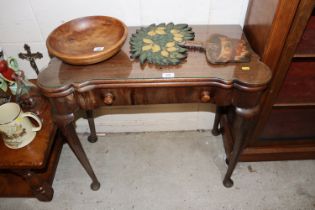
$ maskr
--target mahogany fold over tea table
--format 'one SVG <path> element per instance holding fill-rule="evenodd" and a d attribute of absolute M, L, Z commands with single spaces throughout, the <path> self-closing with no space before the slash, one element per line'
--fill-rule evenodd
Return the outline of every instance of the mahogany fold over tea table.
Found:
<path fill-rule="evenodd" d="M 267 66 L 260 62 L 258 57 L 254 52 L 250 63 L 236 64 L 212 65 L 207 63 L 204 53 L 197 51 L 190 51 L 186 61 L 176 66 L 160 67 L 147 64 L 141 66 L 138 61 L 129 60 L 129 45 L 127 40 L 120 52 L 109 60 L 96 64 L 84 66 L 76 66 L 67 64 L 56 58 L 52 59 L 47 68 L 40 73 L 38 79 L 38 85 L 45 96 L 49 98 L 53 108 L 53 119 L 62 132 L 71 148 L 92 180 L 91 188 L 95 190 L 99 189 L 100 184 L 82 147 L 74 127 L 75 113 L 81 108 L 86 111 L 91 131 L 88 141 L 93 142 L 97 140 L 92 109 L 102 106 L 183 103 L 212 103 L 217 105 L 217 109 L 212 132 L 215 136 L 220 134 L 219 123 L 227 107 L 234 109 L 236 118 L 232 128 L 237 132 L 232 134 L 235 143 L 230 157 L 227 171 L 223 181 L 224 186 L 229 187 L 233 185 L 231 178 L 232 173 L 238 161 L 239 156 L 250 135 L 251 128 L 255 123 L 255 117 L 259 110 L 259 105 L 262 94 L 264 93 L 271 78 L 271 72 Z M 241 26 L 192 26 L 196 34 L 196 40 L 206 40 L 212 33 L 218 33 L 237 39 L 243 36 Z M 135 32 L 136 28 L 132 27 L 129 29 L 129 35 Z"/>

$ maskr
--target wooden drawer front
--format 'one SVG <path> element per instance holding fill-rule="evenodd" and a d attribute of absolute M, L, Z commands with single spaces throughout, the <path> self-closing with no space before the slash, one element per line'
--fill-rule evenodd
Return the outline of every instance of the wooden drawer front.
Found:
<path fill-rule="evenodd" d="M 203 102 L 209 102 L 213 100 L 213 94 L 209 88 L 193 87 L 189 88 L 177 87 L 170 88 L 164 87 L 166 88 L 141 88 L 135 89 L 134 100 L 135 104 L 157 104 L 180 103 L 197 103 L 202 102 L 202 95 L 203 93 L 205 98 L 208 94 L 208 98 Z"/>
<path fill-rule="evenodd" d="M 133 105 L 158 104 L 181 103 L 215 103 L 221 105 L 230 105 L 232 93 L 230 89 L 227 90 L 218 88 L 202 87 L 155 87 L 151 88 L 144 88 L 108 89 L 104 89 L 98 90 L 96 94 L 99 105 Z"/>
<path fill-rule="evenodd" d="M 260 138 L 267 139 L 282 139 L 286 140 L 293 139 L 315 139 L 315 108 L 300 108 L 294 107 L 296 108 L 281 108 L 273 109 L 266 125 Z"/>
<path fill-rule="evenodd" d="M 277 103 L 315 103 L 315 62 L 292 62 L 291 66 L 288 72 L 284 83 L 280 92 L 278 96 Z"/>
<path fill-rule="evenodd" d="M 121 88 L 117 89 L 101 89 L 99 94 L 101 102 L 101 105 L 130 105 L 134 104 L 133 99 L 133 95 L 134 91 L 132 89 L 128 88 Z"/>
<path fill-rule="evenodd" d="M 81 109 L 87 110 L 91 110 L 101 106 L 108 105 L 132 105 L 132 91 L 129 89 L 119 88 L 121 89 L 96 89 L 84 92 L 78 93 L 75 94 L 76 99 L 76 103 L 80 106 Z"/>

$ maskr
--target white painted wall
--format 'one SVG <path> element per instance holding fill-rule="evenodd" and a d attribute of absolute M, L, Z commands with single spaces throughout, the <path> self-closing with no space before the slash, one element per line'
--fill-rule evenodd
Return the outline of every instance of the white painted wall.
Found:
<path fill-rule="evenodd" d="M 123 21 L 129 26 L 147 25 L 153 23 L 167 22 L 197 24 L 236 24 L 243 25 L 248 3 L 248 0 L 139 0 L 56 0 L 0 0 L 1 5 L 0 20 L 0 46 L 4 51 L 7 56 L 12 56 L 17 57 L 18 53 L 24 51 L 23 46 L 25 42 L 30 45 L 33 52 L 39 51 L 43 53 L 44 58 L 36 61 L 40 69 L 45 67 L 49 60 L 48 54 L 45 45 L 45 41 L 49 33 L 56 27 L 64 22 L 78 17 L 92 15 L 102 15 L 113 16 Z M 115 114 L 119 109 L 126 114 L 126 109 L 112 108 L 106 111 L 114 114 L 99 118 L 97 120 L 98 129 L 108 131 L 113 130 L 118 131 L 167 130 L 176 130 L 199 129 L 208 128 L 210 124 L 203 119 L 213 118 L 213 114 L 200 112 L 200 105 L 183 105 L 176 105 L 176 109 L 172 106 L 149 106 L 144 113 L 138 114 L 144 107 L 137 107 L 132 109 L 128 108 L 127 112 L 138 113 L 133 115 L 123 114 Z M 37 78 L 27 61 L 19 60 L 20 68 L 25 71 L 28 78 Z M 85 121 L 79 120 L 78 125 L 78 129 L 82 131 L 86 130 L 86 126 Z M 167 117 L 169 124 L 164 124 Z M 182 123 L 185 118 L 188 123 Z M 117 125 L 113 129 L 112 125 Z M 107 124 L 109 120 L 111 124 Z"/>

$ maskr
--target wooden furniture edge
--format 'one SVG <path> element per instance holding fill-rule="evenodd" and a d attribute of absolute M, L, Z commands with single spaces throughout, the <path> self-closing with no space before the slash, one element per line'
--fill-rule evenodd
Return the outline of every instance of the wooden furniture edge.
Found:
<path fill-rule="evenodd" d="M 260 119 L 257 124 L 254 130 L 252 137 L 249 142 L 250 145 L 254 140 L 259 138 L 260 132 L 267 122 L 269 116 L 272 110 L 272 106 L 275 102 L 276 97 L 280 89 L 280 84 L 282 84 L 278 82 L 284 80 L 286 71 L 280 70 L 276 67 L 280 66 L 283 68 L 289 68 L 290 61 L 292 60 L 287 58 L 293 58 L 295 48 L 299 42 L 295 40 L 300 40 L 303 32 L 301 30 L 297 33 L 291 33 L 291 31 L 295 31 L 297 27 L 301 27 L 305 28 L 307 22 L 306 18 L 299 17 L 294 19 L 292 19 L 290 23 L 293 21 L 292 26 L 287 28 L 290 29 L 285 36 L 285 42 L 283 42 L 284 46 L 280 49 L 283 49 L 277 53 L 277 57 L 269 56 L 273 59 L 279 57 L 277 65 L 273 66 L 268 63 L 268 60 L 264 60 L 264 57 L 262 57 L 262 61 L 269 65 L 274 73 L 273 77 L 269 85 L 277 88 L 269 88 L 268 92 L 263 96 L 262 101 L 262 107 L 264 107 L 264 111 L 262 111 L 257 115 Z M 296 5 L 298 7 L 291 11 L 295 18 L 295 14 L 302 14 L 305 16 L 309 14 L 313 8 L 310 4 L 310 1 L 305 1 Z M 280 27 L 278 21 L 274 21 L 275 27 Z M 285 4 L 285 0 L 281 0 L 281 3 Z M 305 12 L 305 8 L 309 9 Z M 285 22 L 288 24 L 287 19 Z M 295 7 L 291 7 L 292 10 Z M 270 40 L 268 42 L 270 45 Z M 314 5 L 314 2 L 311 3 Z M 278 40 L 274 40 L 275 42 Z"/>
<path fill-rule="evenodd" d="M 287 160 L 298 160 L 311 159 L 315 159 L 315 145 L 298 145 L 300 146 L 294 145 L 284 145 L 278 144 L 280 145 L 261 146 L 245 148 L 241 153 L 239 161 L 243 162 L 262 161 Z M 227 116 L 223 115 L 220 122 L 222 133 L 224 148 L 227 155 L 227 160 L 229 160 L 229 154 L 231 154 L 234 143 L 231 130 L 230 124 L 228 121 Z"/>
<path fill-rule="evenodd" d="M 34 197 L 28 183 L 23 180 L 23 178 L 13 173 L 8 170 L 0 170 L 0 181 L 10 180 L 9 184 L 13 184 L 15 185 L 6 186 L 1 183 L 2 187 L 0 187 L 0 197 Z M 62 149 L 64 142 L 61 135 L 59 131 L 58 131 L 51 150 L 51 154 L 49 155 L 49 159 L 45 168 L 42 169 L 32 170 L 34 172 L 44 181 L 51 185 L 52 185 L 57 167 Z M 7 189 L 8 186 L 11 189 Z"/>

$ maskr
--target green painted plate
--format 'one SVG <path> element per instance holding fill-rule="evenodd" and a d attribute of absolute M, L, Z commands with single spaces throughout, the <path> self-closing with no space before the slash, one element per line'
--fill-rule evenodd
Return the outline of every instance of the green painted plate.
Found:
<path fill-rule="evenodd" d="M 187 57 L 187 49 L 180 44 L 183 43 L 187 40 L 194 40 L 195 35 L 191 28 L 186 24 L 176 24 L 170 23 L 166 24 L 162 23 L 157 25 L 153 24 L 147 27 L 143 27 L 139 29 L 133 34 L 130 39 L 130 54 L 132 59 L 139 59 L 141 64 L 146 62 L 158 65 L 178 65 L 181 61 Z"/>

